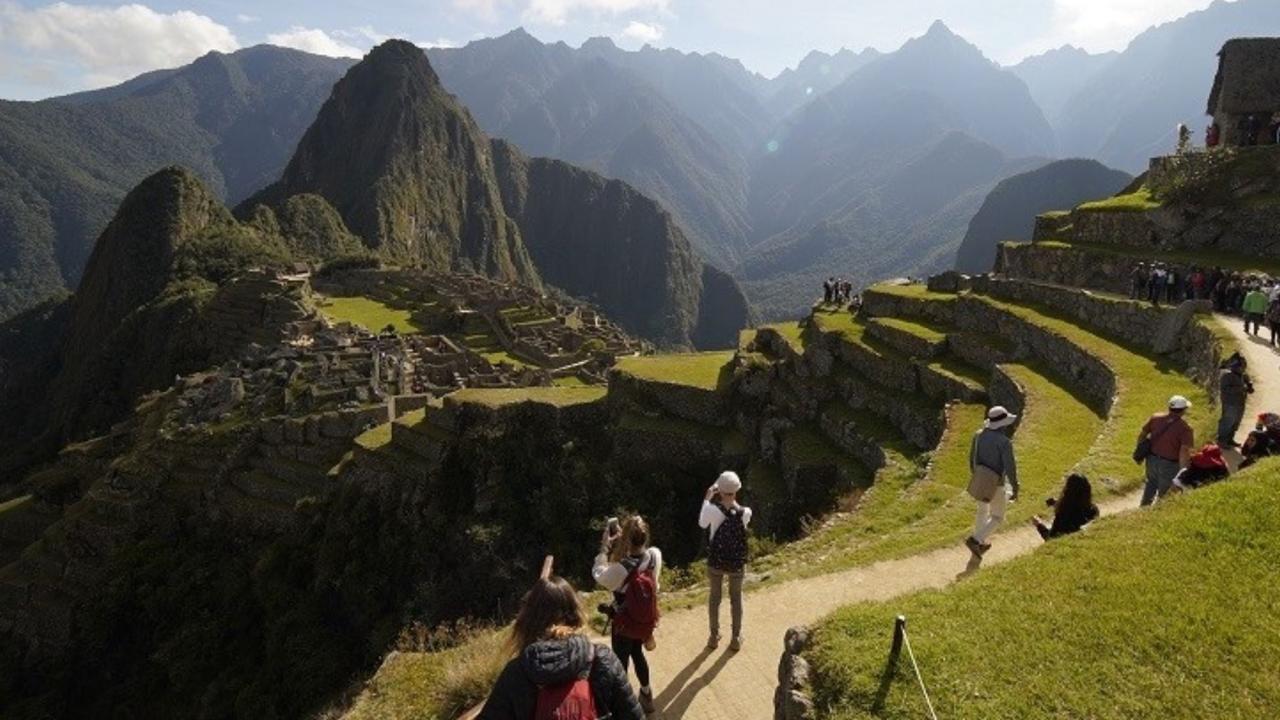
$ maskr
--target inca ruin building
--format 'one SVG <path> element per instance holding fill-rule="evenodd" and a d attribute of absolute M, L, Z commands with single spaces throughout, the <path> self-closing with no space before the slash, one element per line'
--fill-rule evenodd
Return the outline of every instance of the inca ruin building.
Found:
<path fill-rule="evenodd" d="M 1266 133 L 1272 122 L 1272 115 L 1280 110 L 1280 38 L 1238 38 L 1226 42 L 1219 53 L 1219 66 L 1208 102 L 1207 112 L 1220 129 L 1223 145 L 1245 145 L 1249 116 L 1255 117 L 1255 126 L 1260 133 Z"/>

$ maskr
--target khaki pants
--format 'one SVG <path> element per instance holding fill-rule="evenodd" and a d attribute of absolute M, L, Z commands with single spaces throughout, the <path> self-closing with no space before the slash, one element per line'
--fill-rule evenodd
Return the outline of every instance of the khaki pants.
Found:
<path fill-rule="evenodd" d="M 708 566 L 708 576 L 710 588 L 709 603 L 709 612 L 710 632 L 711 636 L 719 636 L 720 632 L 719 612 L 722 598 L 722 588 L 724 579 L 728 577 L 731 612 L 732 637 L 741 637 L 743 611 L 742 606 L 742 591 L 744 571 L 728 572 L 714 568 Z"/>
<path fill-rule="evenodd" d="M 977 502 L 977 509 L 973 534 L 973 538 L 981 544 L 986 544 L 988 538 L 1003 520 L 1007 505 L 1007 492 L 1005 484 L 997 485 L 995 493 L 990 502 Z"/>

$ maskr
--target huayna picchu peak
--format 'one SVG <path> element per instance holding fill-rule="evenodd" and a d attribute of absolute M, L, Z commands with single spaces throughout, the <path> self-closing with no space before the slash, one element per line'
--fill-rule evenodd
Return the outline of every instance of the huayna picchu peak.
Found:
<path fill-rule="evenodd" d="M 0 102 L 0 717 L 385 720 L 878 720 L 914 718 L 1271 719 L 1280 703 L 1276 659 L 1280 481 L 1280 10 L 1274 0 L 1218 1 L 1183 17 L 1152 2 L 1117 19 L 1112 9 L 973 3 L 936 21 L 933 0 L 900 0 L 888 15 L 860 3 L 749 3 L 457 2 L 433 14 L 403 3 L 315 10 L 231 0 L 194 11 L 0 0 L 0 95 L 24 86 L 45 100 Z M 56 98 L 62 87 L 95 87 L 124 68 L 141 76 Z M 241 43 L 258 37 L 349 57 Z M 380 34 L 408 27 L 430 47 Z"/>

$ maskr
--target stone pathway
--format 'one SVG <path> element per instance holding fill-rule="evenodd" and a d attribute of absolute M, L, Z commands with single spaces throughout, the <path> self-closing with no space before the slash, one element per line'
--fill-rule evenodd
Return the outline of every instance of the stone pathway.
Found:
<path fill-rule="evenodd" d="M 664 616 L 658 637 L 660 647 L 650 655 L 659 718 L 701 720 L 766 720 L 771 718 L 783 635 L 790 626 L 814 623 L 841 606 L 856 602 L 884 600 L 923 589 L 943 587 L 977 570 L 958 538 L 957 545 L 918 555 L 818 577 L 789 582 L 746 594 L 745 603 L 746 646 L 737 654 L 727 651 L 727 637 L 717 651 L 707 651 L 707 611 L 701 607 Z M 1232 329 L 1248 359 L 1257 389 L 1248 407 L 1244 432 L 1263 408 L 1280 409 L 1280 354 L 1246 336 L 1240 320 L 1219 316 L 1219 321 Z M 1028 553 L 1043 543 L 1030 525 L 1020 525 L 999 533 L 982 564 L 989 567 Z M 1103 515 L 1137 509 L 1138 492 L 1103 504 Z M 727 597 L 722 608 L 722 625 L 728 625 Z M 892 629 L 885 626 L 886 653 Z"/>

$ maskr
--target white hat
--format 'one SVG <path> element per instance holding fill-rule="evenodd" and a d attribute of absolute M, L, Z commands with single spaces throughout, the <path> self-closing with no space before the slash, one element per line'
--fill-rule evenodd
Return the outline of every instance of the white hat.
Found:
<path fill-rule="evenodd" d="M 738 475 L 732 471 L 726 471 L 719 476 L 716 482 L 717 491 L 724 494 L 735 494 L 741 489 L 742 483 Z"/>
<path fill-rule="evenodd" d="M 1171 397 L 1168 404 L 1169 409 L 1174 410 L 1186 410 L 1192 406 L 1190 402 L 1184 396 L 1176 395 Z"/>
<path fill-rule="evenodd" d="M 1002 406 L 994 406 L 988 411 L 986 420 L 984 423 L 984 428 L 993 430 L 1003 428 L 1011 425 L 1017 421 L 1018 416 L 1009 412 Z"/>

